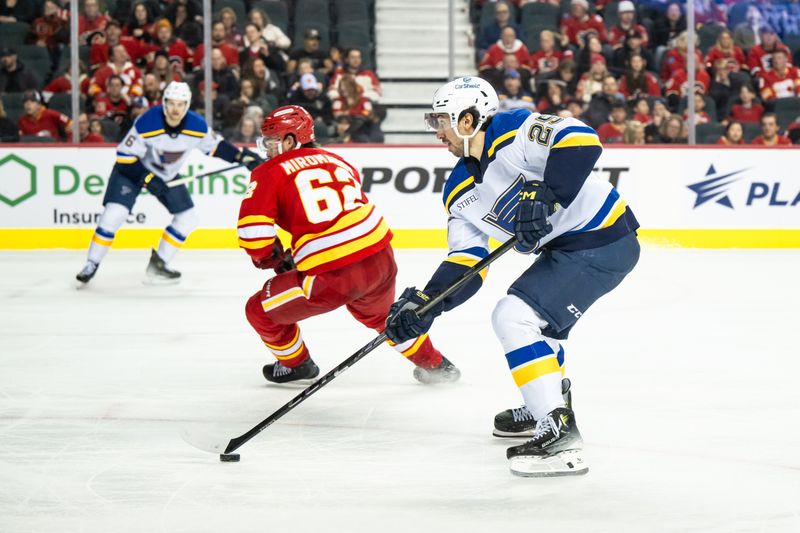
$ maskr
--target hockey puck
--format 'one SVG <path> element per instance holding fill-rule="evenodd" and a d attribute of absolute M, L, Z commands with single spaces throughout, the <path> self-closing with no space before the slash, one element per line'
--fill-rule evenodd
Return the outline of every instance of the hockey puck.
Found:
<path fill-rule="evenodd" d="M 220 461 L 223 462 L 239 462 L 240 460 L 240 454 L 221 454 L 220 457 Z"/>

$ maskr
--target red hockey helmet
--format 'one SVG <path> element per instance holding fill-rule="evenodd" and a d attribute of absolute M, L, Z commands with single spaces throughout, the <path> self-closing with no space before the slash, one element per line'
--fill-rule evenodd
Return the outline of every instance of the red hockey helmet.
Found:
<path fill-rule="evenodd" d="M 293 135 L 298 144 L 302 145 L 315 141 L 314 129 L 314 122 L 311 116 L 304 108 L 294 105 L 287 105 L 275 109 L 269 115 L 265 117 L 261 127 L 261 132 L 264 137 L 278 137 L 281 141 L 289 134 Z"/>

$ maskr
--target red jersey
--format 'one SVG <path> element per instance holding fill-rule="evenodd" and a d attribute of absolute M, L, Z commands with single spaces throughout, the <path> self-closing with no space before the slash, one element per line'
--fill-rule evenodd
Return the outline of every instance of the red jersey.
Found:
<path fill-rule="evenodd" d="M 84 15 L 79 15 L 79 34 L 83 35 L 90 32 L 97 31 L 104 31 L 109 18 L 99 13 L 94 19 L 89 19 Z"/>
<path fill-rule="evenodd" d="M 755 76 L 762 71 L 772 69 L 772 54 L 773 50 L 766 51 L 761 45 L 755 45 L 748 51 L 747 64 L 750 71 L 751 75 Z M 783 49 L 786 53 L 790 64 L 792 56 L 790 49 L 785 45 L 779 42 L 774 49 Z"/>
<path fill-rule="evenodd" d="M 178 38 L 164 45 L 157 43 L 150 46 L 147 52 L 155 52 L 161 50 L 166 51 L 171 61 L 180 59 L 181 65 L 181 70 L 186 71 L 192 62 L 192 53 L 183 40 Z M 153 64 L 148 64 L 148 70 L 152 65 Z"/>
<path fill-rule="evenodd" d="M 577 46 L 581 46 L 581 42 L 585 33 L 589 32 L 593 32 L 597 34 L 599 39 L 602 43 L 606 43 L 607 39 L 606 28 L 602 18 L 597 15 L 587 15 L 584 20 L 579 20 L 575 18 L 570 14 L 566 14 L 561 22 L 561 33 L 567 35 L 570 43 Z"/>
<path fill-rule="evenodd" d="M 121 36 L 119 42 L 127 51 L 131 61 L 135 63 L 141 57 L 148 51 L 143 43 L 137 39 L 126 36 Z M 105 43 L 96 43 L 91 45 L 90 52 L 90 63 L 92 68 L 104 65 L 109 62 L 109 45 Z"/>
<path fill-rule="evenodd" d="M 71 81 L 68 75 L 66 74 L 52 80 L 43 90 L 43 92 L 58 93 L 65 93 L 71 91 Z M 80 92 L 85 95 L 88 94 L 88 90 L 90 85 L 90 78 L 84 74 L 81 74 L 79 88 Z"/>
<path fill-rule="evenodd" d="M 710 49 L 706 59 L 706 65 L 710 70 L 718 59 L 726 59 L 731 71 L 738 72 L 741 70 L 747 69 L 747 64 L 744 53 L 740 47 L 733 47 L 732 52 L 725 52 L 717 47 L 715 46 Z"/>
<path fill-rule="evenodd" d="M 115 103 L 107 94 L 103 93 L 94 98 L 94 115 L 101 118 L 106 117 L 113 118 L 113 116 L 121 114 L 123 115 L 127 115 L 129 111 L 129 105 L 124 98 L 121 98 Z"/>
<path fill-rule="evenodd" d="M 344 98 L 339 97 L 332 102 L 332 111 L 334 116 L 345 114 L 352 116 L 363 116 L 368 117 L 371 115 L 373 107 L 371 102 L 368 98 L 361 96 L 356 104 L 349 109 L 346 109 L 346 103 Z"/>
<path fill-rule="evenodd" d="M 638 112 L 634 114 L 634 116 L 633 120 L 640 121 L 643 125 L 647 125 L 653 122 L 653 118 L 651 115 L 639 113 Z"/>
<path fill-rule="evenodd" d="M 633 88 L 628 86 L 628 78 L 625 74 L 620 78 L 619 90 L 626 98 L 646 96 L 650 96 L 661 97 L 661 87 L 657 79 L 652 73 L 645 71 L 644 74 L 646 82 L 647 90 L 646 94 L 641 94 L 638 88 L 634 90 Z"/>
<path fill-rule="evenodd" d="M 609 44 L 614 47 L 623 45 L 628 31 L 631 29 L 635 29 L 642 37 L 642 42 L 641 47 L 646 48 L 649 43 L 649 38 L 648 33 L 645 27 L 639 24 L 632 24 L 631 28 L 625 29 L 618 25 L 614 26 L 609 33 Z"/>
<path fill-rule="evenodd" d="M 662 61 L 661 76 L 662 80 L 666 82 L 668 80 L 673 76 L 676 71 L 681 70 L 686 70 L 686 57 L 680 54 L 677 49 L 674 48 L 667 51 Z M 703 65 L 703 59 L 699 51 L 696 51 L 696 65 Z"/>
<path fill-rule="evenodd" d="M 91 80 L 89 91 L 89 96 L 94 96 L 105 91 L 108 78 L 115 74 L 119 75 L 123 81 L 123 93 L 133 96 L 139 96 L 143 92 L 141 71 L 129 62 L 126 62 L 121 69 L 117 70 L 113 63 L 109 63 L 105 66 L 97 70 Z"/>
<path fill-rule="evenodd" d="M 212 45 L 213 48 L 219 49 L 225 58 L 228 65 L 239 65 L 239 54 L 236 48 L 225 43 L 220 44 L 222 45 Z M 193 58 L 192 60 L 194 67 L 201 67 L 204 55 L 204 44 L 200 44 L 195 48 Z"/>
<path fill-rule="evenodd" d="M 774 142 L 767 143 L 764 138 L 760 135 L 751 141 L 751 144 L 754 145 L 777 146 L 792 145 L 791 139 L 781 135 L 777 135 Z"/>
<path fill-rule="evenodd" d="M 624 135 L 625 125 L 620 125 L 621 129 L 610 122 L 608 122 L 599 126 L 597 130 L 597 134 L 602 144 L 617 143 L 624 143 Z"/>
<path fill-rule="evenodd" d="M 572 51 L 557 51 L 545 52 L 541 50 L 530 55 L 529 64 L 533 74 L 534 75 L 556 71 L 561 61 L 562 61 L 566 58 L 572 58 L 573 56 Z"/>
<path fill-rule="evenodd" d="M 744 123 L 759 123 L 764 111 L 763 106 L 754 102 L 750 107 L 747 107 L 742 104 L 734 104 L 731 109 L 730 117 L 732 120 Z"/>
<path fill-rule="evenodd" d="M 682 96 L 689 94 L 688 87 L 688 76 L 686 71 L 681 69 L 675 72 L 665 85 L 666 95 L 675 94 L 679 94 Z M 695 88 L 700 89 L 703 94 L 707 94 L 710 86 L 710 78 L 705 70 L 697 70 L 695 77 Z"/>
<path fill-rule="evenodd" d="M 521 68 L 529 68 L 529 64 L 530 54 L 527 48 L 521 41 L 517 40 L 511 48 L 507 49 L 502 46 L 500 41 L 490 46 L 484 55 L 479 65 L 479 70 L 491 68 L 498 69 L 502 69 L 503 65 L 503 61 L 506 55 L 515 55 Z"/>
<path fill-rule="evenodd" d="M 769 101 L 781 98 L 797 96 L 800 92 L 800 71 L 797 67 L 787 66 L 783 73 L 779 73 L 773 69 L 760 72 L 760 83 L 762 100 Z"/>
<path fill-rule="evenodd" d="M 271 159 L 254 170 L 247 192 L 241 205 L 237 227 L 239 243 L 255 261 L 270 257 L 276 237 L 276 225 L 291 234 L 293 257 L 298 270 L 311 276 L 349 265 L 376 253 L 390 245 L 392 233 L 385 221 L 361 190 L 361 179 L 357 170 L 338 156 L 320 148 L 303 148 L 289 151 Z"/>
<path fill-rule="evenodd" d="M 43 107 L 38 114 L 32 117 L 27 115 L 21 116 L 18 123 L 19 127 L 20 135 L 38 135 L 42 132 L 47 132 L 51 138 L 62 140 L 63 139 L 61 131 L 67 127 L 71 121 L 67 116 L 54 110 L 48 109 Z"/>

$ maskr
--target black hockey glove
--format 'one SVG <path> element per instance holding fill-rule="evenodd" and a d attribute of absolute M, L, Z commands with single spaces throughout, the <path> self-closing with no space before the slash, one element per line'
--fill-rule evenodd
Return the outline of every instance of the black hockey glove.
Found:
<path fill-rule="evenodd" d="M 153 196 L 160 197 L 165 194 L 168 190 L 167 186 L 163 179 L 150 173 L 144 178 L 144 186 Z"/>
<path fill-rule="evenodd" d="M 259 165 L 264 161 L 254 152 L 247 148 L 243 148 L 236 156 L 236 161 L 240 163 L 245 166 L 248 170 L 252 171 Z"/>
<path fill-rule="evenodd" d="M 420 316 L 414 311 L 428 302 L 433 297 L 413 287 L 405 289 L 398 300 L 391 305 L 387 318 L 385 332 L 388 338 L 398 344 L 417 337 L 427 332 L 430 328 L 435 318 L 444 312 L 444 302 Z"/>
<path fill-rule="evenodd" d="M 525 182 L 520 192 L 520 196 L 515 216 L 514 232 L 517 241 L 527 248 L 533 249 L 540 240 L 552 231 L 552 226 L 546 218 L 554 213 L 556 201 L 555 195 L 545 183 L 540 181 Z"/>
<path fill-rule="evenodd" d="M 292 255 L 291 249 L 284 250 L 280 241 L 276 240 L 270 256 L 262 259 L 252 259 L 253 265 L 260 269 L 273 269 L 278 274 L 293 270 L 295 266 Z"/>

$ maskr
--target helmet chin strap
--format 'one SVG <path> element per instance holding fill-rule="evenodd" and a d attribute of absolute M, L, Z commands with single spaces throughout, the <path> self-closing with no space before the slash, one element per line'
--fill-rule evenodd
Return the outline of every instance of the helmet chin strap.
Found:
<path fill-rule="evenodd" d="M 463 157 L 470 157 L 469 146 L 469 140 L 475 137 L 480 130 L 481 126 L 483 125 L 483 121 L 479 121 L 476 126 L 472 133 L 468 135 L 462 135 L 459 131 L 457 127 L 454 130 L 457 136 L 463 140 L 464 146 L 464 153 Z"/>

